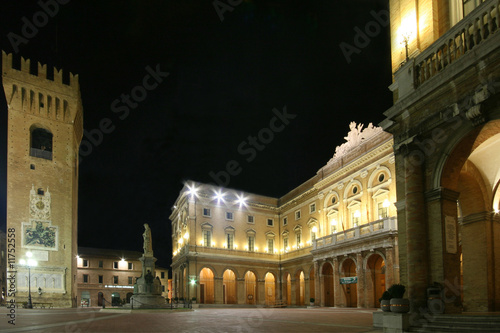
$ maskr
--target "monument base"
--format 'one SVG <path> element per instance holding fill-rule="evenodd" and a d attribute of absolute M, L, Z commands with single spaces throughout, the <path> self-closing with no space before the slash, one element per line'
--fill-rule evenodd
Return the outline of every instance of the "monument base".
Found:
<path fill-rule="evenodd" d="M 164 308 L 171 307 L 166 303 L 165 298 L 159 295 L 133 295 L 130 300 L 130 308 L 135 309 L 145 309 Z"/>

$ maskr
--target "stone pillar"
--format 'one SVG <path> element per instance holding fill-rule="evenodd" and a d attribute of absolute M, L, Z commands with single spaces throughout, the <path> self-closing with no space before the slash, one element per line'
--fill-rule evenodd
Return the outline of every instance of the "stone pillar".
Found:
<path fill-rule="evenodd" d="M 292 278 L 292 275 L 291 277 L 291 305 L 297 305 L 298 298 L 297 297 L 297 290 L 298 284 L 296 278 Z"/>
<path fill-rule="evenodd" d="M 364 260 L 362 253 L 358 253 L 356 254 L 356 258 L 357 266 L 356 264 L 357 279 L 358 279 L 356 287 L 357 289 L 357 307 L 360 308 L 366 307 L 365 302 L 366 295 L 365 280 L 366 279 L 363 258 Z"/>
<path fill-rule="evenodd" d="M 469 215 L 463 218 L 462 231 L 463 274 L 464 291 L 464 310 L 478 312 L 494 311 L 493 305 L 494 301 L 493 297 L 495 284 L 494 275 L 494 264 L 492 244 L 493 239 L 492 232 L 491 212 L 482 212 Z M 446 295 L 445 304 L 445 311 L 448 307 L 448 304 L 455 300 L 453 289 L 458 290 L 460 286 L 454 281 L 447 281 L 445 288 L 449 290 Z"/>
<path fill-rule="evenodd" d="M 388 248 L 385 248 L 385 287 L 386 291 L 392 284 L 398 283 L 395 280 L 395 276 L 397 276 L 396 268 L 395 267 L 394 248 L 390 247 L 386 247 Z"/>
<path fill-rule="evenodd" d="M 237 304 L 246 304 L 247 301 L 245 293 L 245 279 L 243 278 L 238 278 L 236 279 L 237 287 Z"/>
<path fill-rule="evenodd" d="M 461 313 L 462 309 L 460 290 L 460 252 L 458 241 L 457 200 L 460 193 L 444 188 L 437 188 L 426 193 L 429 235 L 429 249 L 430 253 L 429 270 L 430 281 L 436 281 L 441 283 L 447 290 L 445 305 L 445 313 Z M 462 230 L 462 239 L 472 236 L 473 242 L 483 243 L 478 238 L 477 233 L 471 233 L 466 231 L 466 226 Z M 448 286 L 454 284 L 458 287 L 451 293 Z M 474 270 L 474 281 L 481 275 L 477 270 Z M 482 255 L 477 258 L 481 262 Z"/>
<path fill-rule="evenodd" d="M 407 294 L 411 302 L 411 307 L 412 311 L 416 311 L 422 307 L 426 307 L 426 290 L 428 286 L 428 267 L 429 263 L 427 249 L 427 226 L 424 193 L 423 165 L 425 160 L 425 155 L 415 146 L 407 147 L 410 153 L 405 156 L 405 173 L 406 227 L 406 245 L 407 267 L 408 281 Z"/>
<path fill-rule="evenodd" d="M 264 305 L 266 301 L 266 295 L 265 284 L 265 280 L 262 279 L 258 279 L 257 282 L 257 291 L 258 297 L 256 304 Z"/>
<path fill-rule="evenodd" d="M 305 305 L 309 305 L 311 296 L 310 291 L 310 280 L 309 275 L 305 275 L 304 278 L 304 301 Z"/>
<path fill-rule="evenodd" d="M 319 270 L 319 266 L 318 261 L 314 261 L 315 285 L 314 284 L 315 292 L 315 303 L 318 304 L 324 304 L 323 296 L 321 293 L 320 277 Z"/>
<path fill-rule="evenodd" d="M 214 289 L 215 287 L 214 294 L 214 303 L 217 304 L 223 304 L 223 278 L 221 277 L 214 277 Z"/>
<path fill-rule="evenodd" d="M 340 284 L 340 270 L 339 265 L 338 258 L 333 258 L 332 264 L 333 266 L 333 275 L 334 297 L 334 306 L 337 307 L 345 307 L 345 304 L 342 304 L 342 293 L 343 291 Z"/>

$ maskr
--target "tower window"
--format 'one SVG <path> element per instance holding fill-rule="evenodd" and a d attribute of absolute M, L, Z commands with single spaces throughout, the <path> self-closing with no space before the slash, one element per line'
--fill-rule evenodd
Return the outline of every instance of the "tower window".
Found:
<path fill-rule="evenodd" d="M 34 128 L 31 132 L 30 156 L 50 160 L 52 160 L 52 151 L 53 135 L 50 131 L 40 128 Z"/>
<path fill-rule="evenodd" d="M 35 170 L 35 165 L 34 164 L 30 164 L 30 168 L 31 170 Z"/>
<path fill-rule="evenodd" d="M 42 188 L 38 188 L 37 193 L 39 195 L 44 195 L 44 190 Z"/>

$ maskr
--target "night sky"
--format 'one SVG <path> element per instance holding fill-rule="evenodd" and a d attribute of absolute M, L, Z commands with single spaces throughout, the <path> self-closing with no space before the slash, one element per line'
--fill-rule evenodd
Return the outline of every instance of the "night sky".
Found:
<path fill-rule="evenodd" d="M 80 151 L 79 210 L 79 246 L 142 251 L 143 223 L 149 223 L 152 230 L 154 251 L 160 265 L 169 267 L 171 259 L 171 239 L 169 217 L 172 206 L 186 179 L 217 184 L 211 175 L 220 173 L 232 159 L 239 164 L 240 173 L 222 180 L 228 187 L 270 196 L 282 196 L 314 175 L 334 155 L 335 147 L 343 143 L 351 121 L 378 124 L 393 101 L 388 87 L 391 77 L 388 25 L 378 23 L 372 13 L 387 10 L 387 0 L 259 1 L 209 1 L 191 0 L 163 1 L 91 0 L 58 0 L 58 8 L 45 6 L 51 13 L 46 15 L 40 3 L 56 3 L 56 0 L 27 1 L 2 0 L 0 7 L 0 49 L 79 74 L 84 113 L 84 127 L 87 133 Z M 5 230 L 6 190 L 6 101 L 2 90 L 0 97 L 0 225 Z M 284 107 L 288 116 L 286 125 L 276 122 L 279 131 L 266 130 L 277 113 L 283 114 Z M 104 118 L 110 119 L 113 130 L 99 138 L 95 131 Z M 37 20 L 39 25 L 29 38 L 25 38 L 26 24 Z M 340 45 L 346 49 L 357 48 L 347 60 Z M 355 37 L 370 27 L 366 40 Z M 152 72 L 156 72 L 156 80 L 142 81 Z M 23 37 L 22 42 L 12 43 L 14 35 Z"/>

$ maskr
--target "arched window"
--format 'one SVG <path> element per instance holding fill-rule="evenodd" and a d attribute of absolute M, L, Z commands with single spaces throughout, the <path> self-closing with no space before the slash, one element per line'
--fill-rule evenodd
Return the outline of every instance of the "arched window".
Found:
<path fill-rule="evenodd" d="M 30 151 L 30 156 L 50 160 L 52 160 L 52 152 L 53 134 L 49 131 L 45 129 L 41 128 L 35 128 L 31 130 Z"/>

